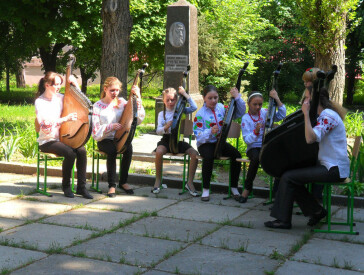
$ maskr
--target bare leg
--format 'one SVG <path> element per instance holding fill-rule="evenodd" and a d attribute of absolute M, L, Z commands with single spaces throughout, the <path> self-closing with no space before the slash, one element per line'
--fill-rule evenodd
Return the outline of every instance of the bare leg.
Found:
<path fill-rule="evenodd" d="M 167 148 L 165 146 L 161 145 L 159 145 L 156 150 L 155 166 L 156 168 L 156 179 L 155 181 L 154 188 L 156 188 L 160 187 L 161 183 L 162 172 L 163 162 L 163 154 L 164 156 L 167 152 Z"/>
<path fill-rule="evenodd" d="M 188 181 L 187 183 L 191 191 L 195 191 L 195 187 L 194 186 L 193 181 L 197 167 L 198 161 L 196 157 L 197 157 L 198 153 L 194 148 L 191 148 L 186 151 L 186 152 L 190 157 L 190 164 L 188 174 Z"/>

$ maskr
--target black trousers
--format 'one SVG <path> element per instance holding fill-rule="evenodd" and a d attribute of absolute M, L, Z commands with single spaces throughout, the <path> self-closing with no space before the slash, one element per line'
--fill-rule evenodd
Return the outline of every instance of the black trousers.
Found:
<path fill-rule="evenodd" d="M 107 159 L 106 163 L 107 167 L 107 175 L 109 188 L 116 187 L 115 181 L 116 177 L 116 162 L 117 154 L 116 145 L 114 141 L 110 139 L 105 139 L 97 143 L 99 149 L 107 154 Z M 131 143 L 127 148 L 123 155 L 122 161 L 120 169 L 121 177 L 118 184 L 122 185 L 127 182 L 128 174 L 132 158 L 133 150 Z"/>
<path fill-rule="evenodd" d="M 81 189 L 85 187 L 86 183 L 86 175 L 87 159 L 86 150 L 83 146 L 77 149 L 74 149 L 67 145 L 59 141 L 51 141 L 39 146 L 40 151 L 47 153 L 52 153 L 64 157 L 64 160 L 62 164 L 62 189 L 70 187 L 70 180 L 74 163 L 76 158 L 77 178 L 77 189 Z"/>
<path fill-rule="evenodd" d="M 198 150 L 200 154 L 204 159 L 203 160 L 202 170 L 203 188 L 209 189 L 213 167 L 214 161 L 214 151 L 217 143 L 206 143 L 199 146 Z M 241 163 L 234 160 L 237 158 L 241 158 L 240 152 L 234 147 L 227 143 L 222 147 L 222 156 L 231 158 L 231 187 L 237 187 L 238 185 L 239 176 L 241 168 Z"/>
<path fill-rule="evenodd" d="M 339 170 L 337 166 L 333 167 L 328 171 L 325 166 L 320 165 L 318 166 L 305 168 L 286 171 L 280 179 L 278 190 L 273 207 L 271 212 L 271 216 L 286 223 L 291 223 L 293 204 L 295 200 L 305 216 L 311 216 L 315 213 L 318 213 L 322 208 L 322 207 L 311 193 L 306 188 L 305 184 L 315 182 L 340 182 L 344 180 L 340 178 Z"/>
<path fill-rule="evenodd" d="M 245 182 L 245 186 L 244 188 L 250 192 L 253 190 L 253 182 L 256 176 L 259 166 L 259 156 L 261 148 L 253 148 L 248 151 L 247 150 L 247 155 L 250 161 L 249 166 L 247 173 L 247 176 Z"/>

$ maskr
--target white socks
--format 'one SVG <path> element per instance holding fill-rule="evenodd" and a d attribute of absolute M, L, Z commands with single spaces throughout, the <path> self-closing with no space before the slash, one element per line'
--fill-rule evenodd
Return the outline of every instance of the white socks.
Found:
<path fill-rule="evenodd" d="M 207 189 L 203 188 L 202 198 L 203 197 L 209 197 L 209 189 Z"/>
<path fill-rule="evenodd" d="M 240 195 L 240 194 L 237 188 L 233 187 L 231 189 L 232 194 L 235 195 Z"/>

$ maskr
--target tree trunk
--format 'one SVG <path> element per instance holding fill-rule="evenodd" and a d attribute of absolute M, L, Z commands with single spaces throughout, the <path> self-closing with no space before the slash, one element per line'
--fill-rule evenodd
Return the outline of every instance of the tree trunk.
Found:
<path fill-rule="evenodd" d="M 46 72 L 51 71 L 55 72 L 56 70 L 56 64 L 58 56 L 58 54 L 66 44 L 64 43 L 57 43 L 53 46 L 53 50 L 50 46 L 48 49 L 41 47 L 39 49 L 40 56 L 42 60 L 43 66 L 44 71 Z"/>
<path fill-rule="evenodd" d="M 20 63 L 17 69 L 16 76 L 17 89 L 18 88 L 25 88 L 25 82 L 24 69 L 22 65 Z"/>
<path fill-rule="evenodd" d="M 6 91 L 9 92 L 10 92 L 10 70 L 9 66 L 6 66 Z"/>
<path fill-rule="evenodd" d="M 81 90 L 86 96 L 87 90 L 87 81 L 89 77 L 88 76 L 86 73 L 86 71 L 83 67 L 79 67 L 81 75 L 82 84 L 81 85 Z"/>
<path fill-rule="evenodd" d="M 129 9 L 129 0 L 103 0 L 102 9 L 103 31 L 102 51 L 101 68 L 101 85 L 108 76 L 115 76 L 123 83 L 122 96 L 126 98 L 127 94 L 127 79 L 129 55 L 128 47 L 129 47 L 130 34 L 132 27 L 132 20 Z"/>
<path fill-rule="evenodd" d="M 343 96 L 345 85 L 345 49 L 344 51 L 345 40 L 342 34 L 342 38 L 337 39 L 336 49 L 327 54 L 323 55 L 319 53 L 316 53 L 315 67 L 317 67 L 325 71 L 329 71 L 332 65 L 337 65 L 338 68 L 334 78 L 330 84 L 329 91 L 330 99 L 340 104 L 344 103 L 343 102 Z M 344 34 L 346 26 L 344 22 L 342 28 Z"/>
<path fill-rule="evenodd" d="M 355 88 L 356 64 L 355 59 L 351 59 L 350 62 L 347 67 L 347 79 L 346 98 L 346 102 L 344 102 L 348 105 L 352 105 L 353 104 L 354 88 Z"/>

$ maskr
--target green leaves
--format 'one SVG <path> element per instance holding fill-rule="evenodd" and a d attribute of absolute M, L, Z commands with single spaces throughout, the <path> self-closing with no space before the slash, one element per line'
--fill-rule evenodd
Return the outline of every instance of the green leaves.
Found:
<path fill-rule="evenodd" d="M 296 11 L 298 16 L 299 16 L 301 25 L 306 28 L 302 38 L 304 39 L 311 49 L 323 55 L 327 54 L 335 50 L 337 46 L 337 41 L 346 37 L 346 22 L 351 20 L 355 14 L 354 12 L 359 1 L 357 0 L 296 0 L 298 8 Z"/>

